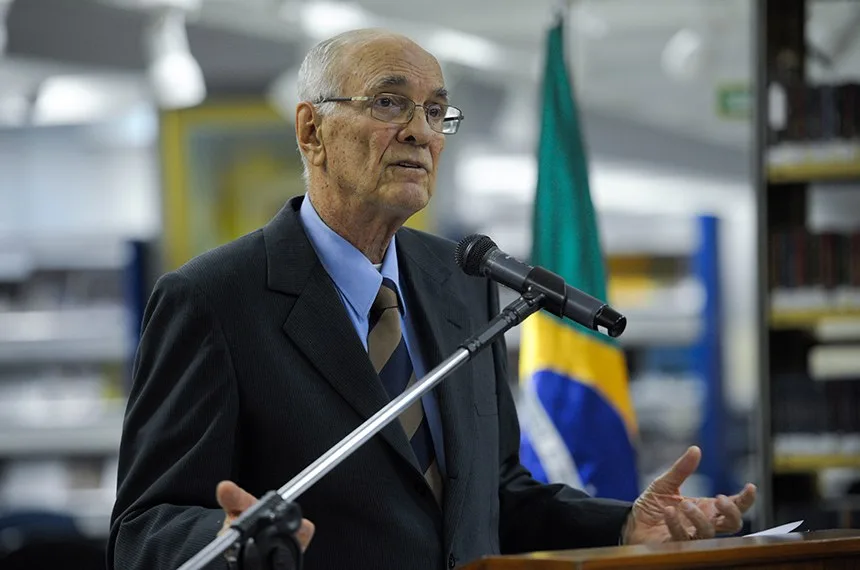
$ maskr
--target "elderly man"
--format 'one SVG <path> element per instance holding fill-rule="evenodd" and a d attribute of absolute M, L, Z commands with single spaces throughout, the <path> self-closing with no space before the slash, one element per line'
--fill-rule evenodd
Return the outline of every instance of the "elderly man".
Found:
<path fill-rule="evenodd" d="M 404 222 L 430 202 L 446 136 L 456 133 L 463 116 L 449 101 L 439 64 L 432 56 L 407 38 L 377 30 L 359 30 L 328 39 L 310 51 L 300 71 L 295 135 L 306 166 L 307 195 L 291 200 L 264 228 L 198 257 L 159 280 L 146 311 L 122 441 L 118 493 L 110 535 L 109 564 L 123 570 L 175 568 L 201 549 L 259 496 L 282 485 L 448 355 L 499 311 L 498 291 L 490 281 L 467 276 L 454 264 L 452 242 L 402 227 Z M 451 568 L 489 554 L 689 539 L 737 531 L 756 494 L 751 484 L 734 496 L 687 500 L 678 487 L 697 467 L 701 452 L 693 447 L 633 504 L 592 498 L 566 486 L 540 484 L 519 464 L 519 427 L 507 377 L 505 346 L 500 341 L 451 376 L 314 486 L 298 500 L 307 519 L 300 533 L 307 570 L 362 568 L 387 570 Z"/>

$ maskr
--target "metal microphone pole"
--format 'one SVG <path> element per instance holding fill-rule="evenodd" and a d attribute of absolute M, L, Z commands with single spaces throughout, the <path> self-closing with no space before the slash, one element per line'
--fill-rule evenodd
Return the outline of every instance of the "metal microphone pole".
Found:
<path fill-rule="evenodd" d="M 270 491 L 236 520 L 228 531 L 215 539 L 177 570 L 194 570 L 203 569 L 218 556 L 229 550 L 227 558 L 232 567 L 241 570 L 269 570 L 274 562 L 272 552 L 280 548 L 281 556 L 285 547 L 294 557 L 294 568 L 301 568 L 301 551 L 291 537 L 301 526 L 301 512 L 295 502 L 298 497 L 455 370 L 527 317 L 541 309 L 545 296 L 528 290 L 502 310 L 483 330 L 460 345 L 457 351 L 428 374 L 390 402 L 277 491 Z"/>

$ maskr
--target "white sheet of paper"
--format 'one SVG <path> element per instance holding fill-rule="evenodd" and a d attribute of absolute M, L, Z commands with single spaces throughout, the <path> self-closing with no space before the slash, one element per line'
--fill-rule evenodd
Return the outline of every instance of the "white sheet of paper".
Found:
<path fill-rule="evenodd" d="M 775 527 L 747 535 L 745 536 L 760 536 L 777 535 L 788 534 L 801 525 L 805 521 L 800 520 Z"/>

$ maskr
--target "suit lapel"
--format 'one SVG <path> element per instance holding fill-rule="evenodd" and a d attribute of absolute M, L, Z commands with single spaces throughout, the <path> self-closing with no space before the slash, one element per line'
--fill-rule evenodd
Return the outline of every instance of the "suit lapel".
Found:
<path fill-rule="evenodd" d="M 438 258 L 409 230 L 402 230 L 397 236 L 400 269 L 413 303 L 416 327 L 421 337 L 422 357 L 429 371 L 454 353 L 467 336 L 471 328 L 467 309 L 447 284 L 451 273 Z M 445 544 L 450 544 L 461 516 L 472 464 L 474 424 L 472 367 L 467 362 L 439 384 L 434 391 L 438 398 L 442 422 L 447 473 L 444 506 L 444 522 Z"/>
<path fill-rule="evenodd" d="M 295 296 L 295 300 L 282 326 L 283 331 L 341 397 L 355 410 L 363 422 L 388 403 L 388 398 L 356 332 L 344 309 L 334 284 L 318 259 L 302 227 L 297 213 L 301 198 L 292 199 L 264 230 L 268 265 L 268 284 L 271 289 Z M 418 465 L 406 435 L 393 421 L 378 434 L 406 461 L 418 472 Z"/>

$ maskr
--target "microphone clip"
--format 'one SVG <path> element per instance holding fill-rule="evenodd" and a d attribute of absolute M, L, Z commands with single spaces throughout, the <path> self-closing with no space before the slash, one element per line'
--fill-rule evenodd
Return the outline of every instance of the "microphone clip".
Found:
<path fill-rule="evenodd" d="M 564 310 L 567 304 L 568 298 L 568 289 L 564 280 L 561 276 L 542 267 L 538 266 L 531 269 L 526 278 L 525 283 L 526 289 L 538 292 L 544 296 L 543 309 L 561 318 L 565 317 Z"/>
<path fill-rule="evenodd" d="M 286 501 L 276 491 L 270 491 L 238 518 L 231 527 L 241 533 L 236 542 L 224 553 L 230 570 L 302 570 L 302 552 L 295 535 L 302 523 L 302 511 L 296 503 Z"/>

